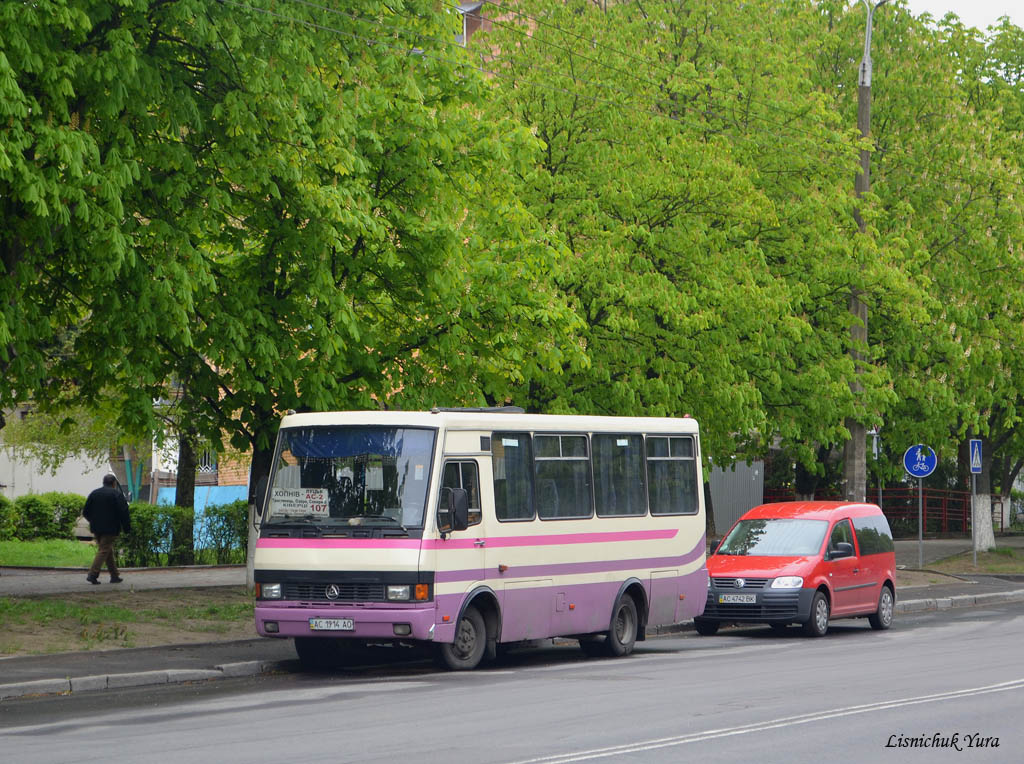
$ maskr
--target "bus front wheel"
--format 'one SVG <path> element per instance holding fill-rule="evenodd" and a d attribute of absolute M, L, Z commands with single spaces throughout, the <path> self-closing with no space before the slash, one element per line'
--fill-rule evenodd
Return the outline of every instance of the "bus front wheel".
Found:
<path fill-rule="evenodd" d="M 486 626 L 482 615 L 474 606 L 468 606 L 457 624 L 454 643 L 442 643 L 439 647 L 439 655 L 441 663 L 450 670 L 472 670 L 478 666 L 484 654 L 487 640 Z"/>

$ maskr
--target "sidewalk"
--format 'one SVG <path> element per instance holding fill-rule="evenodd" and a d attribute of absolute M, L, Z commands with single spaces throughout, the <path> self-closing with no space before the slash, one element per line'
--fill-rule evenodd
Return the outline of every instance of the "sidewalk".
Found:
<path fill-rule="evenodd" d="M 0 705 L 6 698 L 207 680 L 296 670 L 298 664 L 291 640 L 254 637 L 249 640 L 7 658 L 0 657 Z M 939 585 L 897 589 L 896 614 L 911 613 L 1024 601 L 1024 577 L 978 576 Z M 124 584 L 139 589 L 245 585 L 245 568 L 241 566 L 130 570 Z M 0 569 L 0 596 L 29 597 L 90 588 L 83 571 L 12 569 Z M 943 540 L 924 541 L 925 563 L 970 549 L 970 540 Z M 896 541 L 897 565 L 916 570 L 919 551 L 917 541 Z M 674 627 L 676 633 L 689 630 L 689 624 Z M 1024 546 L 1024 538 L 1011 544 Z"/>

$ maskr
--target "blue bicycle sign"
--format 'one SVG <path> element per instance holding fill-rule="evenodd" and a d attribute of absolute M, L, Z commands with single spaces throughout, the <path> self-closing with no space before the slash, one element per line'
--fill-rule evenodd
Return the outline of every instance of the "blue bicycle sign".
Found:
<path fill-rule="evenodd" d="M 923 478 L 928 476 L 937 468 L 937 457 L 933 449 L 924 445 L 918 444 L 912 446 L 905 451 L 903 459 L 905 469 L 913 478 Z"/>

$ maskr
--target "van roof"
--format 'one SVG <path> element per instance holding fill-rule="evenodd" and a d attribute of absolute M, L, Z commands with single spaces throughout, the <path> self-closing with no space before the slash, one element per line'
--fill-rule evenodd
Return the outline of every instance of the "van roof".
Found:
<path fill-rule="evenodd" d="M 830 520 L 838 513 L 854 516 L 881 514 L 881 510 L 877 505 L 862 502 L 828 501 L 811 500 L 803 501 L 782 502 L 763 504 L 755 507 L 742 515 L 742 519 L 794 518 Z"/>

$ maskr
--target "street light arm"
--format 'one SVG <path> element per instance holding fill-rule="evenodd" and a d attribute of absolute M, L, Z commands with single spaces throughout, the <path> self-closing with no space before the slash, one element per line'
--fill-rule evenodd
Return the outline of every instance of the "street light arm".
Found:
<path fill-rule="evenodd" d="M 859 85 L 863 87 L 870 87 L 872 78 L 872 63 L 870 53 L 872 31 L 873 15 L 875 11 L 889 0 L 881 0 L 873 5 L 869 0 L 862 0 L 867 12 L 864 51 L 860 69 L 860 80 Z"/>

